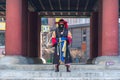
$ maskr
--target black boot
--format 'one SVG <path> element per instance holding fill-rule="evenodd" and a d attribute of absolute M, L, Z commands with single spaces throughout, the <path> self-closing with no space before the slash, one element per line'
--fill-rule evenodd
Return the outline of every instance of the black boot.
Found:
<path fill-rule="evenodd" d="M 71 72 L 70 69 L 70 65 L 66 65 L 66 70 L 67 72 Z"/>
<path fill-rule="evenodd" d="M 55 69 L 56 67 L 55 72 L 59 72 L 59 65 L 57 65 L 59 64 L 55 65 Z"/>

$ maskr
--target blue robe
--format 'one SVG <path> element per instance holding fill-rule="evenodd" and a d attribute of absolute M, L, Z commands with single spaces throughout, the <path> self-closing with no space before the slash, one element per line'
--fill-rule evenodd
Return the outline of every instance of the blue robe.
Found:
<path fill-rule="evenodd" d="M 72 61 L 72 60 L 69 49 L 67 40 L 68 30 L 69 29 L 64 29 L 63 34 L 63 36 L 62 34 L 61 36 L 59 32 L 57 28 L 55 31 L 57 42 L 57 44 L 55 46 L 55 50 L 53 60 L 53 64 L 60 64 L 61 62 L 67 64 L 67 63 L 71 63 Z M 64 43 L 65 43 L 66 40 L 66 44 L 65 48 L 66 50 L 65 51 L 67 52 L 62 51 Z M 60 38 L 62 41 L 63 42 L 60 42 Z"/>

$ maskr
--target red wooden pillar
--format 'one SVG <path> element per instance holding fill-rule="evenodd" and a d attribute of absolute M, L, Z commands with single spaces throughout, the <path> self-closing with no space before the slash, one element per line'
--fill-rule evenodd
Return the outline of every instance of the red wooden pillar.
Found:
<path fill-rule="evenodd" d="M 25 43 L 24 41 L 28 40 L 25 38 L 27 32 L 25 32 L 27 29 L 27 25 L 26 27 L 27 23 L 27 19 L 26 17 L 27 11 L 27 0 L 6 0 L 6 34 L 5 43 L 6 41 L 5 47 L 6 55 L 25 55 L 27 52 L 26 53 L 27 49 L 25 48 L 26 46 L 24 45 Z M 23 45 L 24 47 L 23 49 Z"/>
<path fill-rule="evenodd" d="M 119 6 L 118 8 L 118 2 L 119 4 L 118 0 L 99 0 L 101 1 L 100 4 L 100 19 L 99 26 L 100 24 L 99 29 L 99 49 L 98 47 L 99 55 L 102 56 L 117 56 L 118 54 L 118 12 L 119 14 L 118 10 Z"/>
<path fill-rule="evenodd" d="M 23 41 L 22 49 L 24 54 L 23 55 L 23 56 L 27 56 L 28 52 L 27 53 L 28 49 L 27 51 L 28 47 L 27 48 L 28 43 L 27 45 L 28 39 L 28 0 L 22 0 L 22 10 L 23 8 L 22 12 L 23 10 L 22 15 L 22 43 Z"/>
<path fill-rule="evenodd" d="M 98 56 L 98 12 L 93 12 L 90 18 L 90 58 L 92 59 Z"/>
<path fill-rule="evenodd" d="M 38 57 L 40 54 L 40 25 L 41 27 L 40 23 L 40 19 L 37 12 L 29 12 L 28 17 L 28 56 L 31 57 Z"/>

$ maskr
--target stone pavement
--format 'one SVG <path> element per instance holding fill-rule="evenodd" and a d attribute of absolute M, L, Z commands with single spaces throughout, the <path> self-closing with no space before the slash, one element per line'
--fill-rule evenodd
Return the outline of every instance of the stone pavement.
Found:
<path fill-rule="evenodd" d="M 119 67 L 120 65 L 101 65 L 103 66 L 99 65 L 71 65 L 71 71 L 73 72 L 66 72 L 65 66 L 63 65 L 60 66 L 60 72 L 54 72 L 54 65 L 48 65 L 50 64 L 42 65 L 26 65 L 28 64 L 21 65 L 15 64 L 17 65 L 13 64 L 15 65 L 0 65 L 0 80 L 5 80 L 9 79 L 14 80 L 120 80 L 120 67 Z"/>

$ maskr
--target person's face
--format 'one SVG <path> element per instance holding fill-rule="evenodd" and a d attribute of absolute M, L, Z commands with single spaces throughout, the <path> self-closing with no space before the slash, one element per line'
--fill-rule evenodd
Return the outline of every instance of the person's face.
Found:
<path fill-rule="evenodd" d="M 64 23 L 62 22 L 59 23 L 59 28 L 64 28 Z"/>

